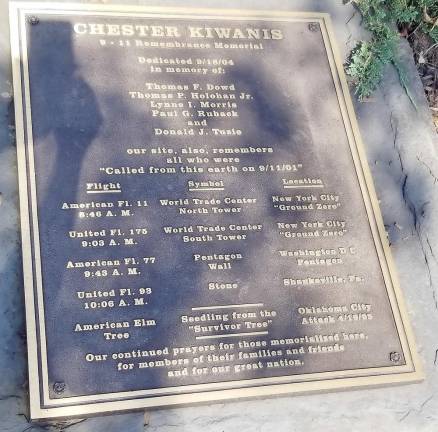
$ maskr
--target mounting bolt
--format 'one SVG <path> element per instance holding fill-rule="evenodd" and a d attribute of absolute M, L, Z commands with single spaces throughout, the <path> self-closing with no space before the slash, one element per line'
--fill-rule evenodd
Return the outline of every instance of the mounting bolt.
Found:
<path fill-rule="evenodd" d="M 55 393 L 60 394 L 61 394 L 65 391 L 66 385 L 64 382 L 55 382 L 53 385 L 53 389 Z"/>
<path fill-rule="evenodd" d="M 35 25 L 39 23 L 39 18 L 35 16 L 30 16 L 29 18 L 28 16 L 28 21 L 31 25 Z"/>
<path fill-rule="evenodd" d="M 402 357 L 400 353 L 396 352 L 391 352 L 389 357 L 391 362 L 395 363 L 399 363 L 401 361 Z"/>
<path fill-rule="evenodd" d="M 314 22 L 308 24 L 308 29 L 313 32 L 317 32 L 319 29 L 319 24 Z"/>

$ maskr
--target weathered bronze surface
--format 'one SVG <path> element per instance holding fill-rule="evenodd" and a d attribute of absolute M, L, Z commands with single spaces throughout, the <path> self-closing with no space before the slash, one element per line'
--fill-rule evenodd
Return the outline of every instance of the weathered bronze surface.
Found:
<path fill-rule="evenodd" d="M 11 7 L 24 267 L 28 332 L 32 418 L 38 419 L 255 396 L 416 381 L 421 378 L 385 238 L 383 227 L 340 62 L 336 55 L 328 16 L 323 14 L 261 13 L 250 11 L 176 10 L 18 3 Z"/>

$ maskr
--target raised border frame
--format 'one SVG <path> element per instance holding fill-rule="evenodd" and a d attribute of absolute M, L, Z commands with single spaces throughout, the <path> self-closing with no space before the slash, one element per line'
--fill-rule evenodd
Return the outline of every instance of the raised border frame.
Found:
<path fill-rule="evenodd" d="M 341 59 L 336 47 L 330 16 L 324 13 L 225 9 L 199 9 L 110 5 L 19 2 L 10 2 L 11 48 L 14 89 L 22 244 L 28 350 L 30 401 L 30 413 L 33 420 L 52 418 L 83 416 L 162 406 L 171 406 L 275 395 L 325 391 L 417 382 L 424 379 L 394 266 L 387 241 L 384 226 L 347 84 Z M 45 346 L 44 317 L 38 235 L 38 218 L 36 205 L 35 174 L 33 163 L 32 125 L 27 58 L 27 45 L 24 22 L 27 13 L 61 15 L 71 14 L 80 15 L 89 14 L 105 16 L 130 16 L 134 17 L 215 19 L 234 20 L 299 21 L 316 22 L 320 25 L 334 84 L 365 206 L 389 298 L 406 361 L 405 365 L 399 366 L 319 373 L 226 382 L 219 385 L 228 389 L 217 390 L 217 384 L 207 384 L 143 391 L 125 392 L 50 400 L 48 391 L 47 368 Z"/>

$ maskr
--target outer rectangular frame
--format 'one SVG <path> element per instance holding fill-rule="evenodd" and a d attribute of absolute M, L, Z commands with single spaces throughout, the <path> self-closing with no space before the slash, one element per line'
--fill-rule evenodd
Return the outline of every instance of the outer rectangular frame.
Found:
<path fill-rule="evenodd" d="M 415 382 L 422 380 L 423 376 L 413 337 L 389 248 L 379 207 L 343 69 L 342 61 L 337 50 L 330 17 L 325 13 L 218 9 L 199 9 L 125 6 L 113 5 L 43 3 L 11 2 L 10 9 L 11 45 L 14 89 L 20 200 L 22 245 L 28 343 L 30 401 L 31 419 L 40 419 L 83 416 L 154 407 L 179 405 L 286 394 L 319 392 Z M 230 382 L 225 384 L 229 389 L 216 390 L 214 384 L 184 386 L 184 394 L 179 386 L 167 390 L 167 394 L 145 397 L 143 391 L 116 393 L 102 396 L 96 395 L 52 400 L 48 399 L 47 383 L 40 385 L 48 373 L 39 355 L 39 347 L 44 355 L 44 310 L 35 287 L 39 271 L 39 244 L 34 239 L 38 237 L 38 219 L 35 206 L 35 197 L 34 184 L 35 173 L 32 162 L 32 128 L 29 92 L 29 80 L 23 35 L 24 16 L 28 13 L 69 14 L 89 14 L 127 16 L 163 17 L 236 20 L 301 21 L 316 22 L 320 24 L 329 63 L 364 202 L 400 338 L 407 362 L 402 366 L 298 375 L 294 377 L 282 377 Z M 194 393 L 186 392 L 189 387 L 203 391 Z M 235 385 L 248 385 L 243 388 L 231 388 Z M 27 170 L 27 160 L 31 162 Z"/>

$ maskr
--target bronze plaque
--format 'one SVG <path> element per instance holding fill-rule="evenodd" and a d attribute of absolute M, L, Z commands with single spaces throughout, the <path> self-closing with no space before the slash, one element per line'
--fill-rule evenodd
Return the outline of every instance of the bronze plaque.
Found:
<path fill-rule="evenodd" d="M 145 8 L 87 5 L 14 4 L 11 8 L 12 40 L 29 359 L 31 414 L 34 419 L 86 415 L 132 409 L 268 395 L 418 381 L 421 374 L 393 268 L 378 207 L 342 69 L 330 28 L 330 19 L 326 14 L 273 12 Z"/>

